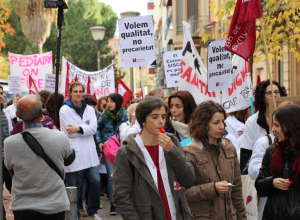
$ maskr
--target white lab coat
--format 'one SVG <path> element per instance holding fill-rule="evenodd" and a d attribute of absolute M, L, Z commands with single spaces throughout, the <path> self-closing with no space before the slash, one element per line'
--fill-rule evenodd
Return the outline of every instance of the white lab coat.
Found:
<path fill-rule="evenodd" d="M 228 116 L 225 121 L 226 125 L 226 131 L 229 133 L 224 137 L 230 139 L 235 147 L 236 148 L 238 160 L 240 161 L 240 150 L 241 138 L 243 134 L 245 125 L 236 118 L 233 116 Z"/>
<path fill-rule="evenodd" d="M 266 150 L 269 146 L 268 140 L 266 136 L 264 136 L 260 138 L 255 142 L 252 152 L 252 155 L 249 162 L 248 172 L 249 176 L 253 179 L 255 179 L 258 177 L 262 162 L 263 158 L 264 155 Z M 263 215 L 264 208 L 267 201 L 267 197 L 260 197 L 259 199 L 258 208 L 259 216 L 259 220 L 261 220 Z M 275 138 L 273 134 L 273 133 L 270 134 L 271 138 L 272 142 L 273 142 Z"/>
<path fill-rule="evenodd" d="M 252 151 L 255 143 L 258 139 L 266 135 L 267 134 L 266 130 L 258 125 L 257 122 L 259 111 L 253 115 L 249 117 L 245 124 L 242 142 L 240 148 L 246 149 Z"/>
<path fill-rule="evenodd" d="M 139 133 L 141 130 L 141 128 L 138 122 L 136 121 L 138 120 L 135 120 L 135 124 L 131 127 L 130 128 L 130 123 L 129 121 L 127 122 L 122 123 L 119 128 L 120 134 L 121 144 L 123 144 L 124 139 L 131 134 Z"/>
<path fill-rule="evenodd" d="M 13 131 L 13 127 L 12 120 L 8 111 L 6 110 L 8 109 L 3 109 L 4 112 L 8 121 L 9 129 L 9 134 Z"/>
<path fill-rule="evenodd" d="M 66 105 L 62 105 L 64 106 L 60 109 L 60 123 L 61 129 L 69 138 L 70 142 L 76 153 L 76 157 L 73 163 L 69 166 L 65 166 L 65 173 L 73 172 L 85 169 L 92 167 L 98 166 L 99 160 L 97 154 L 96 147 L 93 135 L 96 133 L 97 127 L 97 119 L 95 114 L 95 110 L 91 107 L 87 106 L 83 114 L 83 119 L 76 113 L 74 109 Z M 83 130 L 83 134 L 79 133 L 68 134 L 66 130 L 70 124 L 82 127 Z"/>

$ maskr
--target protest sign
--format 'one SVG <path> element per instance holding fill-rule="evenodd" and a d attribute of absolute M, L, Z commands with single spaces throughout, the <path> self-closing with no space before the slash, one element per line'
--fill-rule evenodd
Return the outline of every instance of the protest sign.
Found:
<path fill-rule="evenodd" d="M 175 51 L 171 51 L 163 53 L 164 67 L 167 85 L 167 88 L 173 87 L 177 87 L 179 82 L 179 78 L 181 66 L 181 64 L 182 50 L 177 50 Z"/>
<path fill-rule="evenodd" d="M 91 88 L 95 91 L 91 91 L 91 94 L 95 94 L 97 98 L 98 99 L 103 96 L 107 96 L 110 94 L 115 92 L 114 69 L 112 64 L 102 70 L 94 72 L 89 72 L 82 70 L 74 65 L 68 61 L 63 57 L 62 62 L 61 83 L 60 87 L 60 91 L 65 91 L 66 85 L 67 72 L 68 74 L 69 72 L 69 81 L 75 81 L 76 76 L 78 77 L 78 81 L 82 83 L 83 84 L 85 88 L 87 88 L 88 78 L 88 76 L 90 76 L 91 84 Z"/>
<path fill-rule="evenodd" d="M 145 66 L 151 65 L 156 59 L 155 52 L 154 31 L 153 24 L 153 18 L 150 14 L 146 16 L 143 16 L 126 18 L 122 18 L 118 20 L 119 31 L 120 41 L 122 68 L 128 67 Z"/>
<path fill-rule="evenodd" d="M 194 98 L 196 103 L 199 104 L 204 101 L 211 100 L 218 103 L 220 102 L 220 93 L 213 92 L 209 94 L 207 87 L 207 71 L 195 47 L 189 31 L 189 24 L 183 21 L 184 38 L 181 68 L 179 82 L 179 90 L 184 90 L 190 92 Z M 232 62 L 232 78 L 231 87 L 222 91 L 222 105 L 226 112 L 228 113 L 245 109 L 250 106 L 250 97 L 253 89 L 250 81 L 251 77 L 249 62 L 247 62 L 242 58 L 236 55 L 234 55 Z"/>
<path fill-rule="evenodd" d="M 55 87 L 56 75 L 54 74 L 46 74 L 45 77 L 45 85 L 44 89 L 49 91 L 53 93 L 54 91 L 55 93 Z M 60 78 L 60 76 L 58 77 Z M 60 81 L 60 79 L 58 80 Z"/>
<path fill-rule="evenodd" d="M 9 53 L 10 65 L 10 75 L 15 76 L 20 76 L 21 78 L 21 88 L 23 92 L 28 92 L 29 90 L 29 75 L 31 75 L 39 91 L 44 89 L 45 77 L 46 73 L 51 74 L 53 71 L 53 69 L 52 52 L 46 52 L 48 53 L 29 55 L 21 55 L 17 54 Z"/>
<path fill-rule="evenodd" d="M 184 39 L 183 44 L 183 48 L 181 66 L 179 81 L 179 90 L 185 90 L 190 92 L 194 98 L 196 103 L 199 104 L 204 101 L 208 100 L 212 100 L 219 103 L 220 98 L 220 94 L 215 92 L 209 93 L 207 86 L 207 70 L 204 65 L 194 45 L 193 40 L 189 31 L 189 24 L 183 21 Z"/>
<path fill-rule="evenodd" d="M 231 87 L 232 78 L 231 77 L 231 52 L 227 51 L 224 46 L 225 46 L 225 41 L 227 40 L 223 39 L 225 40 L 215 41 L 211 42 L 208 47 L 208 77 L 207 81 L 208 87 L 208 92 L 218 91 L 222 91 L 224 89 Z"/>
<path fill-rule="evenodd" d="M 8 87 L 9 91 L 8 92 L 9 94 L 13 94 L 22 93 L 21 82 L 21 76 L 15 76 L 9 75 L 8 78 Z"/>

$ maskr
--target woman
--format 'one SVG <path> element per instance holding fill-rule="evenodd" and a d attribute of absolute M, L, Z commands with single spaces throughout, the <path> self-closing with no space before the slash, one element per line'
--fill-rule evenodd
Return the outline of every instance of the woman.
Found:
<path fill-rule="evenodd" d="M 182 147 L 177 138 L 171 134 L 167 133 L 161 133 L 160 129 L 164 127 L 167 113 L 167 107 L 163 99 L 156 97 L 147 97 L 138 104 L 136 111 L 136 117 L 143 130 L 140 134 L 133 134 L 127 137 L 123 142 L 123 146 L 118 149 L 114 164 L 114 199 L 116 208 L 124 220 L 140 219 L 141 220 L 151 219 L 162 220 L 187 220 L 192 219 L 182 187 L 191 187 L 195 180 L 195 175 L 193 169 L 186 158 Z"/>
<path fill-rule="evenodd" d="M 226 131 L 229 133 L 224 137 L 230 139 L 234 146 L 235 146 L 237 153 L 238 159 L 240 162 L 240 146 L 242 139 L 244 130 L 245 122 L 251 115 L 251 107 L 249 107 L 245 109 L 244 110 L 232 112 L 228 114 L 227 118 L 225 119 L 226 127 Z"/>
<path fill-rule="evenodd" d="M 127 114 L 129 119 L 127 122 L 121 124 L 120 129 L 119 127 L 121 142 L 122 145 L 124 139 L 130 134 L 132 134 L 137 133 L 141 131 L 140 125 L 137 123 L 136 122 L 136 110 L 138 103 L 133 103 L 135 104 L 131 104 L 127 110 Z"/>
<path fill-rule="evenodd" d="M 241 146 L 240 159 L 240 167 L 244 174 L 248 173 L 246 166 L 251 156 L 253 147 L 255 143 L 259 138 L 264 136 L 269 133 L 269 102 L 271 97 L 272 97 L 270 81 L 266 80 L 261 82 L 257 86 L 254 94 L 255 102 L 254 104 L 257 112 L 248 119 L 245 125 L 244 129 L 244 133 Z M 285 96 L 279 83 L 273 80 L 273 89 L 275 97 Z"/>
<path fill-rule="evenodd" d="M 127 112 L 122 106 L 123 102 L 123 97 L 117 93 L 113 93 L 108 96 L 107 101 L 107 106 L 105 110 L 98 121 L 98 126 L 96 134 L 96 141 L 99 148 L 100 152 L 103 152 L 103 147 L 105 147 L 107 140 L 118 132 L 117 136 L 120 142 L 120 136 L 118 131 L 121 124 L 128 121 Z M 110 202 L 111 203 L 110 212 L 111 215 L 115 215 L 116 211 L 113 202 L 113 196 L 112 179 L 113 167 L 104 154 L 103 155 L 104 162 L 107 170 L 108 180 L 108 187 Z"/>
<path fill-rule="evenodd" d="M 55 97 L 55 93 L 52 93 L 49 97 L 46 103 L 44 111 L 44 114 L 52 118 L 53 121 L 54 119 L 54 111 Z M 59 116 L 58 112 L 59 112 L 64 103 L 64 96 L 60 93 L 58 93 L 57 102 L 57 116 L 56 125 L 56 129 L 60 130 L 60 123 Z"/>
<path fill-rule="evenodd" d="M 48 99 L 51 94 L 51 92 L 47 90 L 42 90 L 38 92 L 38 94 L 40 97 L 40 99 L 42 103 L 42 107 L 44 108 L 46 107 L 46 103 Z"/>
<path fill-rule="evenodd" d="M 106 108 L 107 100 L 107 96 L 102 96 L 99 100 L 98 98 L 96 110 L 102 112 L 100 113 L 104 112 L 105 108 Z"/>
<path fill-rule="evenodd" d="M 193 97 L 188 91 L 178 91 L 174 93 L 169 97 L 168 103 L 170 111 L 167 115 L 167 122 L 165 126 L 166 133 L 167 132 L 174 134 L 177 137 L 180 142 L 189 137 L 188 127 L 187 125 L 194 110 L 197 106 Z"/>
<path fill-rule="evenodd" d="M 299 184 L 300 176 L 299 172 L 300 160 L 300 123 L 299 125 L 300 117 L 300 107 L 293 105 L 288 105 L 276 110 L 273 114 L 273 124 L 272 131 L 276 136 L 274 143 L 267 149 L 263 159 L 260 171 L 255 183 L 256 188 L 259 196 L 264 197 L 268 197 L 263 214 L 263 220 L 288 219 L 290 220 L 299 219 L 300 213 L 300 191 Z"/>
<path fill-rule="evenodd" d="M 184 148 L 187 157 L 194 169 L 196 176 L 196 180 L 194 184 L 191 188 L 185 190 L 185 194 L 192 213 L 195 220 L 209 219 L 246 220 L 245 208 L 242 193 L 242 186 L 240 170 L 236 151 L 230 140 L 222 138 L 225 131 L 225 111 L 220 104 L 211 101 L 207 101 L 200 104 L 196 109 L 191 118 L 189 126 L 190 136 L 195 139 Z M 229 182 L 233 185 L 231 188 Z"/>

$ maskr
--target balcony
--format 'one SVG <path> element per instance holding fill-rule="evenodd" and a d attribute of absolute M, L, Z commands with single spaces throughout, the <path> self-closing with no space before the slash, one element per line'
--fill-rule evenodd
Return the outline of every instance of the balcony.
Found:
<path fill-rule="evenodd" d="M 173 42 L 173 29 L 172 16 L 171 16 L 167 19 L 164 32 L 165 34 L 165 41 L 166 39 L 167 44 L 172 44 Z"/>
<path fill-rule="evenodd" d="M 207 26 L 205 25 L 209 24 L 209 17 L 207 16 L 191 16 L 190 18 L 189 16 L 188 22 L 190 26 L 190 32 L 192 37 L 199 37 L 199 34 L 204 33 L 208 33 L 210 28 L 200 28 L 201 26 Z M 199 31 L 199 27 L 200 29 Z"/>

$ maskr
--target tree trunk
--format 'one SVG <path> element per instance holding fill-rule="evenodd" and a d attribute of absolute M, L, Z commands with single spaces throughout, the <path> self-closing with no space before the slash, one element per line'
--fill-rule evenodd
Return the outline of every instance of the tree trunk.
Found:
<path fill-rule="evenodd" d="M 43 50 L 42 52 L 43 43 L 39 42 L 38 42 L 37 46 L 39 54 L 42 54 Z"/>

